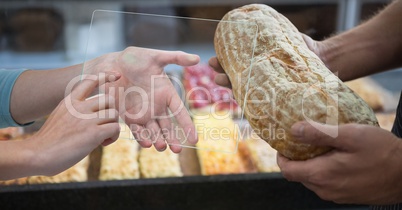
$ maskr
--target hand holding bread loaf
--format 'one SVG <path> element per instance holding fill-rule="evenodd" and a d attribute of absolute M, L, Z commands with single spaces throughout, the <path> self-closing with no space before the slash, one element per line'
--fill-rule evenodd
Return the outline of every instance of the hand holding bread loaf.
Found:
<path fill-rule="evenodd" d="M 338 77 L 334 75 L 314 53 L 308 49 L 301 35 L 296 28 L 290 21 L 270 7 L 262 4 L 251 4 L 233 10 L 226 14 L 218 25 L 215 35 L 214 42 L 216 54 L 219 62 L 231 81 L 234 97 L 243 109 L 245 116 L 254 130 L 262 139 L 266 141 L 281 154 L 293 160 L 302 160 L 311 158 L 329 151 L 329 147 L 320 147 L 299 143 L 290 135 L 290 128 L 296 122 L 305 120 L 334 125 L 354 123 L 374 125 L 379 126 L 372 109 L 363 100 L 345 85 Z"/>

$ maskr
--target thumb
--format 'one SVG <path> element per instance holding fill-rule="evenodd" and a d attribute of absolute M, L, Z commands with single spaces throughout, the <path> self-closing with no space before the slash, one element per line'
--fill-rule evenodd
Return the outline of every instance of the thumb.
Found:
<path fill-rule="evenodd" d="M 317 42 L 311 38 L 312 37 L 306 35 L 306 34 L 301 33 L 302 37 L 308 48 L 312 51 L 317 55 L 320 56 L 319 53 L 318 47 L 317 46 Z"/>
<path fill-rule="evenodd" d="M 342 138 L 338 138 L 339 134 L 339 126 L 329 125 L 323 124 L 316 122 L 312 121 L 308 122 L 304 121 L 300 122 L 294 124 L 291 128 L 291 133 L 295 139 L 303 143 L 310 144 L 318 146 L 328 146 L 336 148 L 341 148 L 343 144 L 341 144 Z"/>

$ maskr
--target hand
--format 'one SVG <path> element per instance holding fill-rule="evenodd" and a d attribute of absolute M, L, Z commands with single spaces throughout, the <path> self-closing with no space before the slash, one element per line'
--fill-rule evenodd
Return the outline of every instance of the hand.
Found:
<path fill-rule="evenodd" d="M 130 47 L 119 53 L 114 53 L 96 60 L 95 65 L 89 66 L 99 72 L 112 70 L 120 72 L 122 76 L 118 81 L 106 85 L 106 92 L 113 91 L 117 91 L 116 96 L 116 107 L 118 107 L 120 116 L 131 129 L 136 139 L 142 147 L 149 147 L 153 144 L 157 150 L 162 151 L 166 149 L 168 143 L 172 151 L 177 153 L 181 151 L 181 148 L 177 132 L 170 116 L 170 110 L 181 128 L 189 143 L 194 144 L 197 142 L 195 128 L 187 111 L 182 101 L 173 85 L 162 69 L 169 64 L 175 64 L 183 66 L 189 66 L 197 64 L 200 61 L 198 56 L 176 51 L 165 51 L 133 47 Z"/>
<path fill-rule="evenodd" d="M 344 60 L 337 64 L 337 60 L 331 59 L 329 57 L 333 56 L 334 51 L 338 48 L 337 45 L 339 45 L 338 41 L 335 39 L 327 39 L 323 41 L 318 41 L 314 40 L 310 37 L 302 33 L 303 34 L 301 34 L 308 48 L 318 56 L 324 63 L 328 69 L 332 71 L 332 72 L 343 80 L 350 80 L 345 72 L 344 68 L 342 67 L 344 64 Z M 357 68 L 353 68 L 354 70 Z M 342 76 L 344 77 L 339 77 Z"/>
<path fill-rule="evenodd" d="M 118 113 L 114 106 L 114 97 L 109 95 L 102 95 L 86 100 L 93 90 L 98 87 L 98 84 L 107 81 L 111 78 L 120 78 L 119 74 L 115 73 L 112 77 L 104 75 L 98 77 L 91 75 L 85 78 L 73 90 L 56 108 L 51 114 L 41 129 L 28 140 L 26 140 L 26 144 L 29 144 L 27 148 L 32 148 L 34 160 L 32 162 L 35 167 L 30 173 L 37 175 L 55 175 L 69 168 L 81 160 L 100 144 L 106 145 L 112 143 L 118 138 L 120 130 L 118 122 Z"/>
<path fill-rule="evenodd" d="M 401 181 L 402 170 L 400 166 L 402 159 L 402 141 L 389 132 L 380 128 L 366 125 L 348 124 L 337 126 L 322 125 L 317 123 L 311 124 L 304 122 L 299 122 L 292 126 L 291 130 L 296 139 L 301 142 L 316 145 L 328 146 L 333 147 L 333 150 L 323 155 L 304 161 L 292 161 L 278 154 L 278 164 L 285 178 L 291 181 L 300 182 L 323 199 L 341 203 L 376 204 L 388 204 L 402 201 L 402 179 Z M 320 131 L 327 133 L 338 134 L 334 139 Z"/>
<path fill-rule="evenodd" d="M 320 59 L 324 61 L 325 65 L 326 64 L 325 57 L 325 47 L 326 47 L 324 43 L 322 42 L 313 40 L 312 38 L 302 33 L 301 34 L 308 48 L 317 55 Z"/>

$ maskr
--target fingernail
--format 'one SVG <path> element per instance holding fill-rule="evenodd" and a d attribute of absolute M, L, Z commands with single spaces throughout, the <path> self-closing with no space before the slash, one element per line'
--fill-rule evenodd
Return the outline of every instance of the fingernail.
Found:
<path fill-rule="evenodd" d="M 199 60 L 199 56 L 194 54 L 190 54 L 188 57 L 188 58 L 190 61 L 194 61 L 194 62 Z"/>
<path fill-rule="evenodd" d="M 164 147 L 161 148 L 157 148 L 155 147 L 157 151 L 162 152 L 166 150 L 167 148 L 167 147 L 165 144 Z"/>
<path fill-rule="evenodd" d="M 291 133 L 294 137 L 298 137 L 299 138 L 304 136 L 304 131 L 305 125 L 302 123 L 298 123 L 294 124 L 291 128 Z"/>
<path fill-rule="evenodd" d="M 121 74 L 120 73 L 115 71 L 111 71 L 110 73 L 109 71 L 108 80 L 109 82 L 113 82 L 117 80 L 121 77 Z"/>

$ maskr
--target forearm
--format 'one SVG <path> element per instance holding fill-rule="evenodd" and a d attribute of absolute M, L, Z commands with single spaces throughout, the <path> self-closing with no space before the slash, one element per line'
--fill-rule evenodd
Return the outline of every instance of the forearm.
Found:
<path fill-rule="evenodd" d="M 29 149 L 26 145 L 26 141 L 24 140 L 22 141 L 0 141 L 0 180 L 5 180 L 23 177 L 29 176 L 38 173 L 36 165 L 35 156 L 34 152 Z"/>
<path fill-rule="evenodd" d="M 10 102 L 10 111 L 14 120 L 20 124 L 24 124 L 32 121 L 42 116 L 49 114 L 58 104 L 64 97 L 67 84 L 76 76 L 80 75 L 82 69 L 82 65 L 76 65 L 70 67 L 52 70 L 32 70 L 22 73 L 17 80 L 12 90 Z"/>
<path fill-rule="evenodd" d="M 402 65 L 402 29 L 400 25 L 402 22 L 402 0 L 399 0 L 392 3 L 377 15 L 368 21 L 353 29 L 330 38 L 322 42 L 324 47 L 323 52 L 321 56 L 329 68 L 343 80 L 349 80 L 391 69 Z"/>
<path fill-rule="evenodd" d="M 120 52 L 110 53 L 93 59 L 86 62 L 84 66 L 81 64 L 63 68 L 51 70 L 37 70 L 27 71 L 21 74 L 17 80 L 11 94 L 10 111 L 14 120 L 20 124 L 25 124 L 50 113 L 59 103 L 65 96 L 67 86 L 71 81 L 71 80 L 82 74 L 96 74 L 102 72 L 113 71 L 112 65 L 115 61 Z"/>

